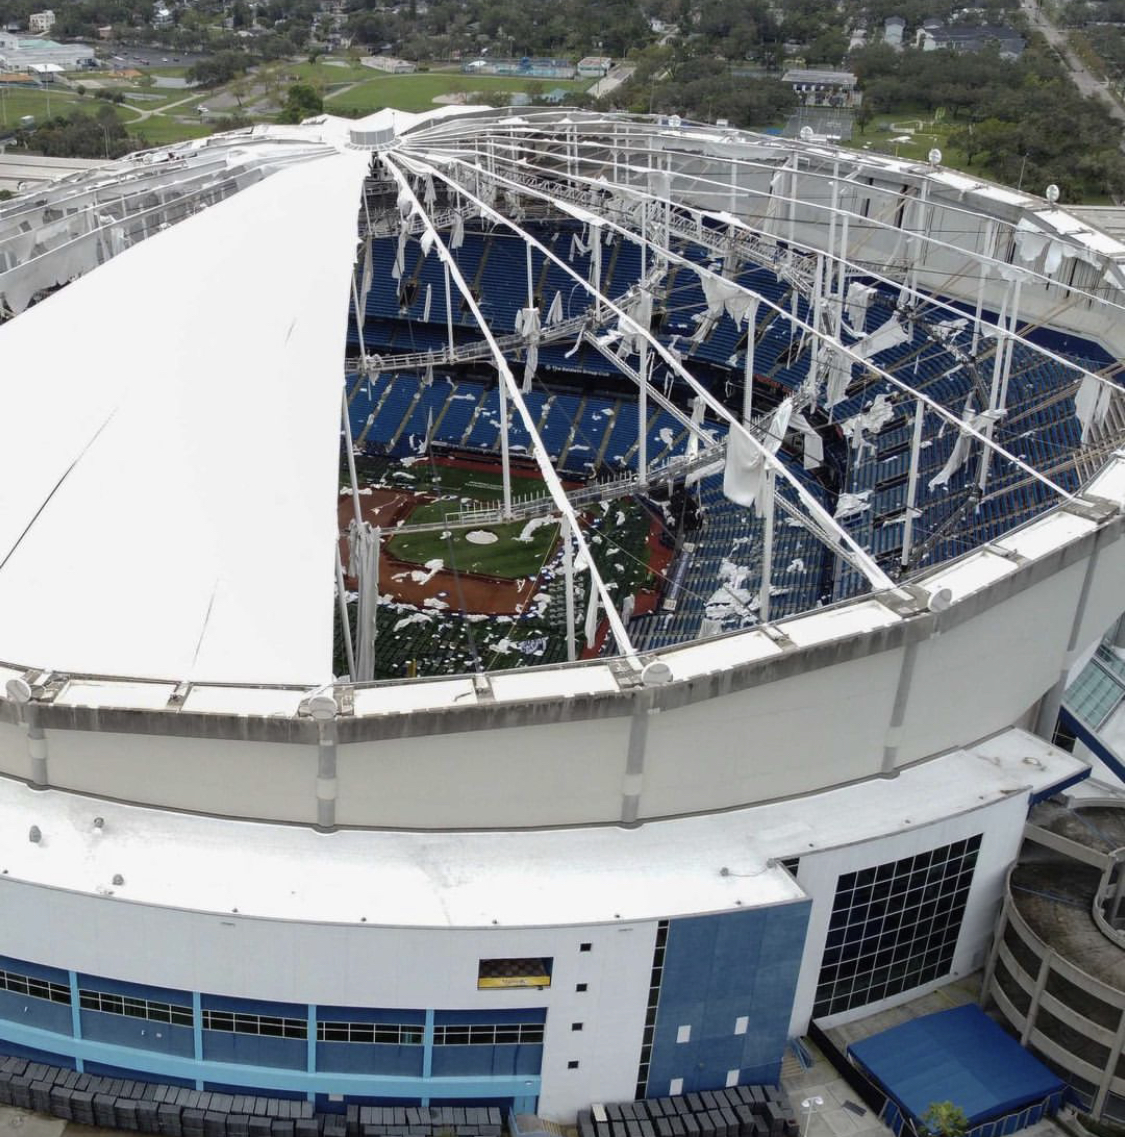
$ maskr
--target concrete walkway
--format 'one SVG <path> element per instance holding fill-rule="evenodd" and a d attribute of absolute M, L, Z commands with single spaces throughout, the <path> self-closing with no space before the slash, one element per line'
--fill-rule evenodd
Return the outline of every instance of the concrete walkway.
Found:
<path fill-rule="evenodd" d="M 792 1107 L 797 1114 L 802 1137 L 892 1137 L 892 1133 L 858 1098 L 853 1090 L 817 1050 L 805 1042 L 815 1060 L 812 1068 L 782 1078 L 782 1087 L 789 1096 Z M 809 1109 L 802 1106 L 805 1101 L 810 1103 Z M 814 1104 L 819 1097 L 824 1104 Z"/>

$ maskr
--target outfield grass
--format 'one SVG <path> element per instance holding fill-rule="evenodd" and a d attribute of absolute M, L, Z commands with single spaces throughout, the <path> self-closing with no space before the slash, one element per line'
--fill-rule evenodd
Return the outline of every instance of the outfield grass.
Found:
<path fill-rule="evenodd" d="M 421 564 L 440 558 L 448 569 L 481 573 L 506 579 L 517 579 L 536 575 L 554 547 L 558 532 L 557 524 L 538 525 L 528 535 L 528 541 L 519 541 L 527 522 L 519 521 L 514 523 L 451 529 L 447 538 L 443 529 L 413 534 L 405 533 L 392 537 L 387 550 L 400 560 Z M 385 484 L 407 488 L 414 492 L 439 494 L 441 499 L 416 507 L 406 524 L 429 524 L 443 521 L 447 515 L 477 504 L 492 504 L 502 500 L 502 476 L 498 470 L 437 466 L 432 468 L 426 463 L 418 463 L 403 471 L 388 471 Z M 513 493 L 520 495 L 544 489 L 539 479 L 515 477 L 513 481 Z M 466 533 L 480 530 L 492 533 L 499 539 L 493 544 L 477 544 L 466 540 Z"/>
<path fill-rule="evenodd" d="M 464 507 L 471 508 L 473 503 L 489 504 L 500 501 L 503 495 L 502 476 L 498 468 L 464 468 L 439 464 L 434 467 L 425 462 L 418 462 L 407 468 L 390 467 L 385 476 L 385 484 L 414 491 L 442 495 L 456 494 L 467 500 Z M 514 475 L 512 479 L 513 495 L 517 497 L 545 492 L 542 481 L 537 477 L 526 478 Z"/>
<path fill-rule="evenodd" d="M 344 91 L 330 92 L 326 97 L 326 109 L 356 111 L 366 114 L 385 107 L 416 112 L 435 108 L 435 97 L 456 93 L 466 93 L 474 103 L 488 103 L 490 96 L 500 92 L 524 92 L 534 96 L 558 88 L 575 91 L 585 90 L 589 81 L 536 80 L 496 76 L 476 76 L 457 73 L 437 73 L 431 72 L 408 75 L 386 75 L 370 78 Z"/>
<path fill-rule="evenodd" d="M 527 534 L 527 540 L 518 540 L 528 526 L 524 520 L 511 523 L 401 534 L 392 538 L 388 546 L 389 553 L 400 560 L 421 564 L 437 559 L 442 560 L 446 569 L 477 573 L 512 580 L 536 576 L 552 552 L 558 533 L 558 526 L 554 523 L 540 525 Z M 407 524 L 439 522 L 449 513 L 461 508 L 457 499 L 447 499 L 421 505 L 410 514 Z M 468 534 L 488 532 L 498 538 L 494 544 L 477 544 L 468 540 Z"/>

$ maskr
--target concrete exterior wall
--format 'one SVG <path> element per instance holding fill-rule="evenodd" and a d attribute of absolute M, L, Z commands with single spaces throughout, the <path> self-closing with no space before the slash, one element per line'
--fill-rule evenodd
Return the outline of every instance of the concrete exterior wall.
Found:
<path fill-rule="evenodd" d="M 508 1011 L 524 1007 L 547 1008 L 541 1107 L 547 1116 L 567 1118 L 590 1100 L 630 1100 L 636 1082 L 656 931 L 656 921 L 564 928 L 451 930 L 322 925 L 252 919 L 154 907 L 7 882 L 3 886 L 5 954 L 61 968 L 161 987 L 273 1002 L 392 1008 L 434 1007 Z M 552 957 L 552 983 L 547 990 L 476 989 L 479 958 Z M 0 1017 L 0 1051 L 9 1032 Z"/>
<path fill-rule="evenodd" d="M 1087 585 L 1077 651 L 1120 616 L 1120 582 L 1125 563 L 1124 521 L 1119 517 L 934 614 L 914 601 L 889 625 L 798 648 L 790 644 L 768 656 L 653 689 L 637 687 L 571 698 L 477 705 L 336 720 L 335 772 L 321 770 L 316 723 L 302 717 L 245 718 L 42 705 L 29 708 L 46 739 L 29 738 L 20 707 L 0 698 L 0 774 L 32 780 L 45 769 L 45 784 L 107 797 L 199 812 L 317 824 L 318 796 L 332 795 L 336 825 L 417 828 L 514 828 L 643 820 L 767 801 L 871 777 L 982 738 L 1023 719 L 1067 667 L 1068 647 L 1083 589 Z M 31 761 L 32 751 L 46 753 L 46 764 Z M 638 803 L 634 817 L 625 815 L 629 799 Z"/>
<path fill-rule="evenodd" d="M 995 804 L 897 835 L 823 852 L 802 854 L 797 880 L 812 899 L 808 931 L 790 1025 L 790 1036 L 806 1033 L 813 1005 L 838 878 L 843 874 L 921 853 L 978 834 L 983 835 L 950 975 L 926 986 L 912 988 L 899 994 L 820 1021 L 822 1025 L 833 1026 L 905 1002 L 956 977 L 966 975 L 983 965 L 1004 892 L 1007 871 L 1019 852 L 1028 805 L 1028 794 L 1016 794 Z"/>

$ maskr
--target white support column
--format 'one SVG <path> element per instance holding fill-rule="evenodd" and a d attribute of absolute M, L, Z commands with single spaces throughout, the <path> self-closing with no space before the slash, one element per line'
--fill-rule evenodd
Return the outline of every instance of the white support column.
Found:
<path fill-rule="evenodd" d="M 671 198 L 673 193 L 672 174 L 672 152 L 665 150 L 665 165 L 667 176 L 668 188 L 664 198 L 663 208 L 664 216 L 664 249 L 671 249 Z"/>
<path fill-rule="evenodd" d="M 647 338 L 643 338 L 641 346 L 639 373 L 640 377 L 638 411 L 638 463 L 639 483 L 642 487 L 647 484 L 647 438 L 649 359 L 649 347 Z M 640 280 L 644 282 L 647 278 L 647 223 L 648 205 L 646 201 L 641 208 Z"/>
<path fill-rule="evenodd" d="M 448 263 L 443 262 L 446 304 L 446 317 L 449 359 L 452 364 L 455 347 L 452 308 L 451 281 Z"/>
<path fill-rule="evenodd" d="M 594 302 L 595 320 L 600 322 L 602 315 L 601 273 L 602 239 L 602 231 L 600 226 L 591 226 L 591 283 L 594 289 Z"/>
<path fill-rule="evenodd" d="M 502 510 L 504 518 L 510 518 L 512 514 L 511 475 L 509 440 L 510 431 L 508 397 L 507 391 L 502 378 L 498 376 L 498 386 L 501 429 L 500 433 L 502 468 L 502 491 L 503 495 Z"/>
<path fill-rule="evenodd" d="M 640 349 L 638 413 L 638 483 L 640 487 L 647 486 L 648 466 L 647 443 L 648 390 L 650 367 L 649 347 L 647 340 L 643 340 Z"/>
<path fill-rule="evenodd" d="M 826 265 L 826 273 L 824 283 L 825 299 L 830 302 L 835 291 L 834 285 L 837 263 L 831 259 L 834 254 L 839 192 L 839 161 L 833 163 L 833 176 L 831 184 L 829 225 L 827 242 L 825 247 L 829 258 Z"/>
<path fill-rule="evenodd" d="M 535 282 L 534 284 L 532 249 L 530 244 L 525 244 L 526 258 L 527 296 L 527 306 L 529 309 L 535 307 L 534 294 Z"/>
<path fill-rule="evenodd" d="M 344 572 L 339 547 L 339 540 L 337 536 L 336 547 L 336 577 L 339 609 L 345 648 L 345 654 L 350 676 L 355 679 L 355 661 L 350 622 L 347 606 Z"/>
<path fill-rule="evenodd" d="M 767 467 L 764 476 L 764 492 L 766 504 L 765 508 L 762 559 L 762 568 L 758 615 L 760 623 L 768 623 L 770 619 L 770 595 L 774 538 L 775 488 L 775 473 L 772 467 Z"/>
<path fill-rule="evenodd" d="M 918 197 L 913 211 L 915 216 L 914 234 L 911 239 L 911 268 L 909 280 L 912 294 L 916 294 L 918 286 L 918 271 L 919 263 L 923 258 L 921 252 L 925 247 L 925 243 L 921 238 L 925 231 L 929 178 L 922 180 Z"/>
<path fill-rule="evenodd" d="M 849 215 L 845 213 L 842 219 L 838 269 L 839 274 L 838 278 L 837 295 L 833 333 L 837 340 L 841 338 L 843 317 L 846 297 L 846 271 L 848 248 Z"/>
<path fill-rule="evenodd" d="M 573 545 L 569 520 L 564 516 L 561 520 L 561 528 L 563 540 L 564 554 L 565 604 L 567 651 L 568 661 L 574 662 L 576 658 Z"/>
<path fill-rule="evenodd" d="M 1008 329 L 1009 334 L 1006 343 L 1006 348 L 1001 377 L 1001 382 L 998 409 L 1002 411 L 1006 410 L 1008 398 L 1008 390 L 1018 322 L 1022 283 L 1022 278 L 1017 278 L 1015 282 L 1012 302 L 1009 314 Z"/>
<path fill-rule="evenodd" d="M 976 263 L 980 272 L 974 317 L 971 347 L 971 353 L 975 356 L 977 352 L 981 331 L 984 298 L 987 281 L 986 262 L 983 258 Z M 985 256 L 993 256 L 996 227 L 996 222 L 991 220 L 986 223 L 984 246 Z"/>
<path fill-rule="evenodd" d="M 924 418 L 924 406 L 919 399 L 915 405 L 915 413 L 911 449 L 903 540 L 900 562 L 905 570 L 909 565 L 913 532 L 913 524 L 916 512 L 915 508 Z"/>
<path fill-rule="evenodd" d="M 993 430 L 993 416 L 999 404 L 999 390 L 1007 344 L 1006 314 L 1012 294 L 1011 284 L 1004 297 L 996 327 L 997 339 L 993 362 L 988 409 L 990 416 L 984 423 L 982 430 L 984 437 L 991 441 Z M 978 481 L 979 488 L 983 491 L 987 482 L 991 452 L 991 446 L 982 445 Z"/>
<path fill-rule="evenodd" d="M 787 260 L 792 263 L 794 256 L 796 213 L 798 163 L 796 152 L 791 158 L 789 185 L 789 199 L 787 204 L 788 226 L 788 237 Z"/>
<path fill-rule="evenodd" d="M 745 357 L 742 419 L 744 425 L 748 425 L 752 418 L 752 410 L 754 379 L 754 372 L 758 302 L 755 297 L 746 313 L 747 329 L 747 343 Z"/>
<path fill-rule="evenodd" d="M 362 513 L 359 495 L 357 474 L 355 463 L 353 438 L 351 429 L 346 386 L 342 391 L 342 419 L 345 437 L 346 453 L 350 479 L 355 520 L 358 525 L 362 520 Z"/>

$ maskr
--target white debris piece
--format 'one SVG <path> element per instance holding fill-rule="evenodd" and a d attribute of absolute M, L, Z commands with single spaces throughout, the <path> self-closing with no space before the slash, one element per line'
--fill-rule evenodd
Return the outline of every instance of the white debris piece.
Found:
<path fill-rule="evenodd" d="M 529 520 L 525 525 L 515 540 L 524 543 L 531 543 L 535 531 L 541 527 L 554 524 L 552 517 L 537 517 Z"/>
<path fill-rule="evenodd" d="M 849 493 L 844 493 L 839 496 L 834 516 L 837 520 L 863 513 L 871 507 L 869 501 L 872 490 L 866 490 L 855 494 Z"/>

